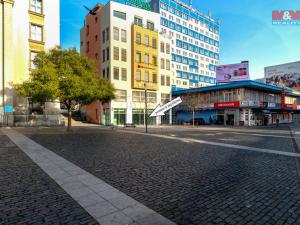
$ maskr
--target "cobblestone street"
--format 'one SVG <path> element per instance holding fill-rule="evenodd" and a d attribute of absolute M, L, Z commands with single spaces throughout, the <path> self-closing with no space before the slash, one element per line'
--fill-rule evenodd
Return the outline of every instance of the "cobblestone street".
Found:
<path fill-rule="evenodd" d="M 0 224 L 6 225 L 27 224 L 47 224 L 51 225 L 58 224 L 99 224 L 62 189 L 50 178 L 6 137 L 0 133 L 0 141 L 1 145 L 0 150 Z"/>
<path fill-rule="evenodd" d="M 195 138 L 195 131 L 169 132 L 176 136 L 178 140 L 156 137 L 118 131 L 80 128 L 70 133 L 57 129 L 18 130 L 37 142 L 103 180 L 114 187 L 178 224 L 186 225 L 197 224 L 300 224 L 300 185 L 297 170 L 297 162 L 295 157 L 252 151 L 248 151 L 211 145 L 186 142 L 179 140 L 183 137 Z M 247 142 L 247 146 L 260 147 L 281 151 L 293 152 L 293 143 L 287 128 L 280 132 L 275 130 L 271 135 L 283 136 L 280 138 L 268 137 L 266 132 L 258 130 L 254 133 L 264 136 L 252 136 L 247 133 L 240 134 Z M 215 133 L 214 137 L 209 135 L 210 141 L 222 142 Z M 208 138 L 199 131 L 197 139 Z M 168 138 L 169 131 L 163 134 Z M 242 140 L 238 145 L 244 145 Z"/>

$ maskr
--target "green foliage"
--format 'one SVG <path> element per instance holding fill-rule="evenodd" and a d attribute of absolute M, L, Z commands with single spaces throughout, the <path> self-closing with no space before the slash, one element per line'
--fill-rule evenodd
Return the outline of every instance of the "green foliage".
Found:
<path fill-rule="evenodd" d="M 100 78 L 96 71 L 96 67 L 93 61 L 90 60 L 86 57 L 81 55 L 74 49 L 64 50 L 59 48 L 55 48 L 47 52 L 42 52 L 38 54 L 34 60 L 34 64 L 37 68 L 32 71 L 30 79 L 22 84 L 16 86 L 17 93 L 21 96 L 30 97 L 36 102 L 43 102 L 57 99 L 66 104 L 67 108 L 70 109 L 76 104 L 81 103 L 88 104 L 96 100 L 104 101 L 108 101 L 114 98 L 114 88 L 108 80 Z"/>

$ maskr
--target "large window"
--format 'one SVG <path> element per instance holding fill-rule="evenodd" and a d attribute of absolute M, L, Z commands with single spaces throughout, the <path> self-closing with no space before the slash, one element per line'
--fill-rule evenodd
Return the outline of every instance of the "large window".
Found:
<path fill-rule="evenodd" d="M 114 47 L 114 52 L 113 50 L 114 55 L 113 53 L 114 57 L 114 60 L 119 60 L 119 48 L 118 47 Z"/>
<path fill-rule="evenodd" d="M 144 74 L 144 78 L 145 82 L 149 82 L 149 71 L 145 71 Z"/>
<path fill-rule="evenodd" d="M 141 18 L 135 17 L 134 18 L 134 24 L 139 26 L 143 26 L 143 22 Z"/>
<path fill-rule="evenodd" d="M 128 61 L 127 60 L 127 53 L 126 49 L 122 49 L 121 52 L 121 60 L 124 62 Z"/>
<path fill-rule="evenodd" d="M 144 62 L 145 64 L 149 64 L 149 54 L 145 54 L 144 57 Z"/>
<path fill-rule="evenodd" d="M 142 71 L 138 70 L 136 72 L 136 81 L 141 81 L 141 72 Z"/>
<path fill-rule="evenodd" d="M 127 81 L 127 69 L 126 68 L 122 68 L 121 73 L 121 77 L 122 81 Z"/>
<path fill-rule="evenodd" d="M 123 29 L 121 31 L 121 41 L 126 43 L 127 41 L 127 31 Z"/>
<path fill-rule="evenodd" d="M 119 11 L 115 11 L 114 9 L 113 14 L 114 16 L 121 19 L 126 20 L 126 13 L 121 12 Z"/>
<path fill-rule="evenodd" d="M 42 14 L 43 11 L 42 0 L 30 0 L 30 10 L 33 12 L 37 13 Z"/>
<path fill-rule="evenodd" d="M 116 90 L 115 93 L 115 97 L 114 101 L 119 102 L 126 102 L 127 98 L 127 91 L 125 90 Z"/>
<path fill-rule="evenodd" d="M 147 46 L 149 46 L 149 36 L 147 35 L 145 35 L 144 40 L 144 44 Z"/>
<path fill-rule="evenodd" d="M 119 68 L 118 67 L 114 67 L 113 70 L 113 75 L 115 80 L 119 80 Z"/>
<path fill-rule="evenodd" d="M 141 52 L 136 52 L 136 61 L 137 63 L 141 63 Z"/>
<path fill-rule="evenodd" d="M 161 96 L 161 103 L 164 104 L 168 103 L 170 100 L 170 94 L 166 94 L 162 93 Z"/>
<path fill-rule="evenodd" d="M 142 34 L 138 33 L 136 35 L 136 42 L 137 44 L 141 44 L 141 35 Z"/>
<path fill-rule="evenodd" d="M 31 51 L 30 54 L 30 59 L 31 63 L 30 66 L 31 69 L 35 69 L 36 67 L 33 62 L 37 54 L 37 52 Z"/>
<path fill-rule="evenodd" d="M 157 47 L 157 39 L 156 38 L 152 38 L 152 48 L 156 49 Z"/>
<path fill-rule="evenodd" d="M 113 29 L 113 39 L 117 41 L 119 40 L 119 28 L 115 27 Z"/>
<path fill-rule="evenodd" d="M 30 37 L 31 40 L 39 41 L 42 42 L 43 40 L 43 27 L 35 24 L 31 24 Z"/>
<path fill-rule="evenodd" d="M 147 21 L 147 28 L 151 30 L 154 30 L 154 23 L 152 22 Z"/>

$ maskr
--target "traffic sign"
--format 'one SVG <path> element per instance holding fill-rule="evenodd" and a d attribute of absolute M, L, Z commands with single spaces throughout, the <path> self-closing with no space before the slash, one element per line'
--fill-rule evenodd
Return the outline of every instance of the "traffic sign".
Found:
<path fill-rule="evenodd" d="M 177 98 L 162 106 L 160 105 L 157 106 L 155 110 L 154 110 L 150 116 L 151 117 L 163 116 L 165 115 L 164 113 L 169 110 L 178 105 L 182 103 L 182 101 L 180 97 L 177 97 Z"/>

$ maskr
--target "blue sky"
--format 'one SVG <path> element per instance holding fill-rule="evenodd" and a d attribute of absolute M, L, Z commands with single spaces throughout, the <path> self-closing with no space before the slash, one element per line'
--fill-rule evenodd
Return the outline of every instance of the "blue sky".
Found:
<path fill-rule="evenodd" d="M 221 0 L 193 0 L 193 6 L 206 14 L 210 10 L 212 14 L 213 18 L 219 18 L 221 22 L 220 41 L 220 60 L 221 64 L 237 63 L 244 60 L 250 60 L 250 71 L 251 79 L 263 77 L 265 66 L 280 64 L 293 61 L 300 61 L 300 26 L 276 26 L 272 25 L 272 10 L 300 10 L 300 0 L 231 0 L 227 1 Z M 80 29 L 83 25 L 84 18 L 87 12 L 82 6 L 85 5 L 92 8 L 96 3 L 106 3 L 108 0 L 61 0 L 61 45 L 65 48 L 74 47 L 79 48 L 80 39 L 79 34 Z"/>

